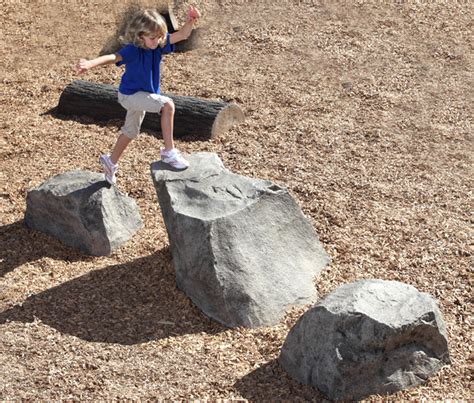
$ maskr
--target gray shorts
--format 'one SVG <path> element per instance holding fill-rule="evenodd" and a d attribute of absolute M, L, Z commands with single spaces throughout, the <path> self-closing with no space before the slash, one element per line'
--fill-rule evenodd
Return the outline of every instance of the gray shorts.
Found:
<path fill-rule="evenodd" d="M 124 135 L 131 139 L 135 138 L 139 135 L 141 126 L 146 112 L 150 112 L 159 113 L 165 104 L 171 100 L 170 98 L 162 95 L 145 92 L 140 91 L 131 95 L 126 95 L 119 92 L 118 95 L 118 101 L 127 111 L 125 122 L 121 130 Z"/>

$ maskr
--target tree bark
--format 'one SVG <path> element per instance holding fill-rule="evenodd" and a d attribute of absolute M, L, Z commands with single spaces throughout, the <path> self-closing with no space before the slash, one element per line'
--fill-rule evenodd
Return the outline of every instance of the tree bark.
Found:
<path fill-rule="evenodd" d="M 201 139 L 216 138 L 244 119 L 243 111 L 237 104 L 191 97 L 163 94 L 171 98 L 175 104 L 174 137 L 179 138 L 185 136 L 195 136 Z M 63 115 L 88 116 L 98 120 L 125 119 L 126 111 L 117 101 L 117 88 L 111 85 L 94 83 L 78 80 L 68 85 L 60 96 L 57 112 Z M 147 113 L 143 122 L 142 128 L 154 130 L 161 135 L 161 122 L 160 115 L 155 113 Z"/>

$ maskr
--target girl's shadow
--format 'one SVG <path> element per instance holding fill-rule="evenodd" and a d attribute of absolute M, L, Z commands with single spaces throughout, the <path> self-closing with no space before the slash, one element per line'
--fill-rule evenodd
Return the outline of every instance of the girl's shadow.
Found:
<path fill-rule="evenodd" d="M 175 277 L 168 248 L 164 248 L 156 253 L 125 264 L 116 265 L 92 272 L 30 297 L 24 302 L 0 314 L 0 324 L 10 321 L 32 322 L 36 318 L 63 333 L 72 335 L 88 341 L 131 345 L 167 337 L 199 332 L 216 333 L 226 329 L 207 317 L 180 291 L 176 288 Z"/>

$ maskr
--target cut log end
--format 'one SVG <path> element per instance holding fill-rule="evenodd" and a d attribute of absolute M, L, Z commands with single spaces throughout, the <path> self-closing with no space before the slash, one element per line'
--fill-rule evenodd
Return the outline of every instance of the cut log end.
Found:
<path fill-rule="evenodd" d="M 243 121 L 245 118 L 244 114 L 241 108 L 236 104 L 229 104 L 228 106 L 222 109 L 216 117 L 211 130 L 211 139 L 218 137 L 227 131 L 235 125 Z"/>

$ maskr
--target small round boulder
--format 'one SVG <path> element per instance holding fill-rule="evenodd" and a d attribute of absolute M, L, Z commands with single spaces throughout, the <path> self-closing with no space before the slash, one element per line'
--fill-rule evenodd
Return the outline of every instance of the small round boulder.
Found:
<path fill-rule="evenodd" d="M 445 365 L 450 363 L 445 325 L 435 300 L 428 294 L 419 292 L 412 286 L 395 281 L 373 280 L 364 280 L 341 286 L 302 315 L 288 335 L 282 348 L 279 360 L 281 365 L 289 375 L 301 383 L 311 385 L 333 400 L 358 400 L 373 394 L 388 394 L 419 385 Z"/>

